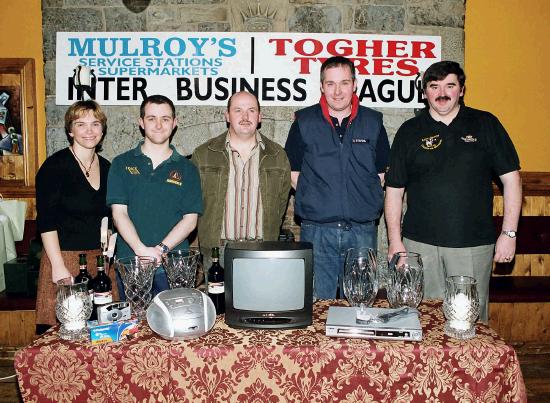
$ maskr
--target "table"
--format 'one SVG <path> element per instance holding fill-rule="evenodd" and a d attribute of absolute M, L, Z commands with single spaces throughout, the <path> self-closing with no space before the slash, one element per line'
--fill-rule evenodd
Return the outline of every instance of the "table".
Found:
<path fill-rule="evenodd" d="M 486 325 L 478 324 L 476 338 L 466 341 L 450 339 L 443 332 L 444 319 L 440 301 L 425 300 L 419 308 L 424 335 L 423 342 L 412 342 L 331 338 L 324 335 L 327 312 L 330 305 L 346 305 L 345 301 L 318 301 L 314 306 L 314 324 L 306 329 L 277 331 L 230 329 L 219 316 L 213 329 L 203 337 L 185 342 L 171 342 L 158 337 L 143 323 L 134 340 L 94 346 L 84 342 L 60 341 L 55 330 L 50 330 L 30 345 L 16 353 L 14 365 L 24 401 L 155 402 L 167 401 L 186 402 L 253 401 L 270 403 L 291 401 L 306 402 L 371 402 L 451 401 L 474 402 L 526 402 L 526 392 L 516 352 Z"/>

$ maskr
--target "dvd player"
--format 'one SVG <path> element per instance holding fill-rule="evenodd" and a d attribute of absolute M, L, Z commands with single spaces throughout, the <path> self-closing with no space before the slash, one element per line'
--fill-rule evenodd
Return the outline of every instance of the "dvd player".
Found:
<path fill-rule="evenodd" d="M 326 325 L 326 335 L 333 337 L 341 337 L 371 339 L 418 341 L 422 341 L 422 330 L 419 319 L 419 312 L 415 309 L 409 309 L 409 313 L 400 315 L 392 318 L 386 323 L 359 323 L 357 319 L 358 307 L 329 307 Z M 374 316 L 394 311 L 393 309 L 383 308 L 365 308 L 368 317 L 370 315 Z"/>

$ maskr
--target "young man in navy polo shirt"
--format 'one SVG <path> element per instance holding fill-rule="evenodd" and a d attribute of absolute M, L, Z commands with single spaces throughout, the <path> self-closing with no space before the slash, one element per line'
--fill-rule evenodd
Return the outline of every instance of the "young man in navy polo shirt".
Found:
<path fill-rule="evenodd" d="M 331 57 L 321 65 L 321 98 L 319 103 L 296 112 L 296 118 L 291 127 L 285 147 L 291 166 L 292 186 L 296 189 L 295 212 L 302 219 L 300 240 L 314 243 L 314 293 L 317 298 L 328 299 L 336 297 L 338 285 L 341 291 L 345 253 L 348 248 L 365 246 L 377 250 L 377 226 L 383 206 L 383 196 L 382 183 L 389 153 L 389 144 L 381 113 L 359 105 L 356 89 L 355 69 L 353 63 L 345 57 Z"/>
<path fill-rule="evenodd" d="M 490 113 L 466 107 L 463 103 L 465 74 L 457 62 L 443 61 L 434 64 L 426 70 L 422 82 L 428 105 L 420 114 L 404 123 L 398 131 L 392 146 L 389 170 L 386 176 L 385 215 L 388 227 L 389 254 L 407 250 L 421 253 L 424 266 L 424 298 L 444 298 L 446 276 L 465 275 L 476 278 L 480 304 L 480 320 L 488 321 L 488 293 L 492 262 L 510 262 L 515 255 L 516 233 L 522 199 L 519 159 L 510 138 L 496 117 Z M 504 212 L 502 232 L 496 240 L 492 216 L 493 195 L 492 176 L 498 176 L 504 187 Z M 403 196 L 407 190 L 407 209 L 401 231 Z"/>
<path fill-rule="evenodd" d="M 130 256 L 151 256 L 161 263 L 162 255 L 173 249 L 184 249 L 188 247 L 187 237 L 196 227 L 199 214 L 202 214 L 202 198 L 199 174 L 195 166 L 188 160 L 177 152 L 170 142 L 177 125 L 174 106 L 171 100 L 161 95 L 154 95 L 145 99 L 141 104 L 139 124 L 145 139 L 136 147 L 114 158 L 109 172 L 107 194 L 107 204 L 111 205 L 114 222 L 120 235 L 117 242 L 117 257 L 122 258 Z M 169 288 L 165 272 L 162 267 L 156 271 L 153 283 L 153 295 Z"/>

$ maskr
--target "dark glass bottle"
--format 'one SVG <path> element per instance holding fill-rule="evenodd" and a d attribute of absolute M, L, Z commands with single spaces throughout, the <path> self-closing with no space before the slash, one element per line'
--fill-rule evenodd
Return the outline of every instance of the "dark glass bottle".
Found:
<path fill-rule="evenodd" d="M 74 282 L 77 283 L 82 283 L 85 278 L 89 280 L 88 281 L 87 286 L 90 294 L 93 298 L 93 280 L 87 269 L 87 256 L 85 253 L 81 253 L 80 255 L 79 253 L 79 274 L 75 277 Z"/>
<path fill-rule="evenodd" d="M 98 307 L 112 302 L 112 284 L 110 279 L 105 272 L 104 265 L 104 255 L 97 255 L 97 274 L 93 281 L 94 299 L 94 305 L 92 315 L 92 319 L 97 319 L 97 309 Z"/>
<path fill-rule="evenodd" d="M 219 263 L 219 248 L 215 246 L 212 250 L 212 264 L 208 271 L 208 294 L 215 306 L 217 314 L 225 313 L 225 302 L 224 279 L 224 270 Z"/>

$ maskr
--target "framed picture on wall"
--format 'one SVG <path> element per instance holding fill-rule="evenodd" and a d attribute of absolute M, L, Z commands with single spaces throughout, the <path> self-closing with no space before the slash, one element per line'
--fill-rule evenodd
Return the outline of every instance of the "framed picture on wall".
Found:
<path fill-rule="evenodd" d="M 32 197 L 34 193 L 34 180 L 38 165 L 37 140 L 37 122 L 35 84 L 35 75 L 34 60 L 29 58 L 0 58 L 0 193 L 5 197 L 15 198 L 20 197 Z"/>
<path fill-rule="evenodd" d="M 21 124 L 21 86 L 0 86 L 0 157 L 11 155 L 23 155 L 23 148 Z"/>

